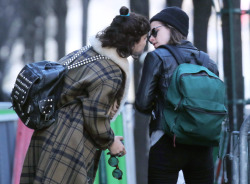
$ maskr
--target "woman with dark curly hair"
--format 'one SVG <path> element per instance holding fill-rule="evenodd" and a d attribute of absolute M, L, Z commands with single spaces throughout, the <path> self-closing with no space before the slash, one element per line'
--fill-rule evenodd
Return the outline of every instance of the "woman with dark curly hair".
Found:
<path fill-rule="evenodd" d="M 142 53 L 146 44 L 147 38 L 147 33 L 150 29 L 150 25 L 147 19 L 140 15 L 134 13 L 130 13 L 127 7 L 122 7 L 119 15 L 115 17 L 110 25 L 105 30 L 90 38 L 90 45 L 71 53 L 60 60 L 59 64 L 70 63 L 74 68 L 68 71 L 65 77 L 63 87 L 63 91 L 60 97 L 58 107 L 61 107 L 58 111 L 56 122 L 47 128 L 42 130 L 38 130 L 34 132 L 26 157 L 23 167 L 20 183 L 56 183 L 60 184 L 87 183 L 93 183 L 102 150 L 109 149 L 111 155 L 122 156 L 126 154 L 125 148 L 121 141 L 124 138 L 120 136 L 115 136 L 110 126 L 111 119 L 115 119 L 125 101 L 127 95 L 129 83 L 129 64 L 126 58 L 130 56 L 136 57 Z M 75 101 L 77 98 L 77 103 L 69 103 Z"/>

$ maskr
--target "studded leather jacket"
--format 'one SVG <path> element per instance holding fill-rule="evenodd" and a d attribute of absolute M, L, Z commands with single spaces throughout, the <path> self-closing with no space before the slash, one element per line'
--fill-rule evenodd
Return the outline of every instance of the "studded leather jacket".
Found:
<path fill-rule="evenodd" d="M 150 130 L 150 134 L 156 130 L 163 130 L 161 121 L 163 117 L 162 111 L 164 106 L 164 98 L 170 84 L 171 78 L 174 71 L 178 65 L 176 60 L 168 50 L 164 48 L 159 47 L 153 51 L 148 53 L 145 59 L 141 79 L 136 96 L 135 106 L 137 110 L 143 113 L 147 114 L 151 114 Z M 187 63 L 197 64 L 195 58 L 193 54 L 197 55 L 199 54 L 199 50 L 193 46 L 191 42 L 187 41 L 182 41 L 181 44 L 176 46 L 179 52 L 185 60 L 184 62 Z M 216 63 L 210 59 L 206 65 L 208 69 L 217 75 L 219 75 Z"/>

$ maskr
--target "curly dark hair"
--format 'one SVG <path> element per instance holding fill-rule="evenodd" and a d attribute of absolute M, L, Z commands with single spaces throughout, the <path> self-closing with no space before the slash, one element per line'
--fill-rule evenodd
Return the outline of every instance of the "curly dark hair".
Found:
<path fill-rule="evenodd" d="M 120 10 L 120 15 L 116 16 L 113 20 L 111 24 L 105 29 L 97 34 L 96 37 L 101 41 L 102 45 L 102 47 L 111 47 L 116 48 L 116 50 L 119 56 L 125 58 L 131 55 L 132 55 L 132 49 L 135 44 L 138 43 L 143 35 L 147 34 L 150 29 L 150 24 L 147 18 L 141 15 L 134 13 L 133 12 L 129 13 L 129 9 L 127 7 L 123 6 Z"/>

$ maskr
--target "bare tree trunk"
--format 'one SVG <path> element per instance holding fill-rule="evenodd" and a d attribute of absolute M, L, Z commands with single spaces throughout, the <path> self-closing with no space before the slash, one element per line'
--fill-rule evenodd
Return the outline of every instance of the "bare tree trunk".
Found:
<path fill-rule="evenodd" d="M 83 21 L 82 26 L 83 24 L 82 31 L 82 44 L 83 46 L 87 44 L 87 33 L 88 17 L 88 12 L 89 0 L 82 0 L 83 8 Z"/>
<path fill-rule="evenodd" d="M 18 6 L 18 1 L 14 0 L 1 0 L 0 3 L 1 10 L 0 17 L 0 28 L 1 26 L 0 33 L 0 51 L 1 49 L 0 56 L 0 101 L 9 101 L 10 99 L 9 94 L 6 94 L 3 90 L 3 81 L 5 77 L 7 72 L 9 72 L 9 66 L 8 61 L 9 63 L 9 57 L 11 53 L 13 45 L 20 32 L 20 25 L 21 25 L 19 17 L 18 11 L 16 10 Z"/>
<path fill-rule="evenodd" d="M 235 130 L 239 130 L 241 125 L 243 121 L 243 111 L 244 107 L 242 103 L 237 103 L 244 99 L 244 80 L 242 74 L 242 57 L 241 34 L 241 15 L 233 11 L 237 9 L 235 8 L 240 9 L 240 0 L 224 0 L 224 7 L 222 11 L 222 21 L 223 43 L 223 48 L 224 70 L 225 80 L 227 87 L 228 100 L 229 120 L 229 127 L 231 131 Z M 230 183 L 232 183 L 232 176 L 231 167 L 228 167 L 228 174 Z M 226 165 L 231 166 L 230 162 Z"/>
<path fill-rule="evenodd" d="M 207 52 L 207 40 L 208 24 L 211 13 L 212 1 L 210 0 L 193 0 L 194 8 L 194 25 L 193 29 L 194 39 L 194 45 L 200 50 Z"/>
<path fill-rule="evenodd" d="M 20 0 L 20 10 L 22 22 L 22 28 L 21 37 L 23 38 L 24 42 L 25 52 L 24 50 L 23 59 L 24 63 L 28 63 L 33 62 L 36 60 L 39 60 L 44 59 L 45 51 L 45 20 L 48 12 L 47 1 L 38 1 Z M 37 56 L 35 59 L 35 55 Z"/>
<path fill-rule="evenodd" d="M 137 184 L 138 183 L 147 183 L 147 174 L 148 152 L 148 125 L 149 117 L 142 114 L 137 111 L 135 111 L 135 126 L 134 133 L 135 145 L 136 175 Z M 147 17 L 149 17 L 149 4 L 148 0 L 130 0 L 131 11 L 134 12 L 141 14 Z M 134 63 L 134 79 L 135 91 L 137 91 L 138 86 L 140 78 L 140 72 L 142 68 L 142 64 L 139 61 L 135 60 Z"/>
<path fill-rule="evenodd" d="M 181 7 L 183 0 L 166 0 L 166 3 L 168 7 L 176 6 L 181 8 Z"/>
<path fill-rule="evenodd" d="M 67 8 L 67 4 L 66 0 L 55 0 L 54 10 L 57 18 L 58 25 L 56 39 L 58 46 L 58 58 L 60 58 L 64 56 L 65 55 L 66 39 L 66 22 Z"/>

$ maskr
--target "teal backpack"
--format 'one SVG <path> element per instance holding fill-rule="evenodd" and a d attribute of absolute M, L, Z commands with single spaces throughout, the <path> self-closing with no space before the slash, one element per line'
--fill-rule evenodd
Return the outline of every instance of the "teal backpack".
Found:
<path fill-rule="evenodd" d="M 200 50 L 199 57 L 195 56 L 197 61 L 199 61 L 202 65 L 183 63 L 184 60 L 178 51 L 174 46 L 165 45 L 165 46 L 175 58 L 179 65 L 174 72 L 167 93 L 165 94 L 166 104 L 163 112 L 165 120 L 164 129 L 167 134 L 173 137 L 174 143 L 176 142 L 184 144 L 208 146 L 218 146 L 219 144 L 222 123 L 227 114 L 227 110 L 225 106 L 225 85 L 223 81 L 219 79 L 220 78 L 205 67 L 209 60 L 209 56 Z"/>

